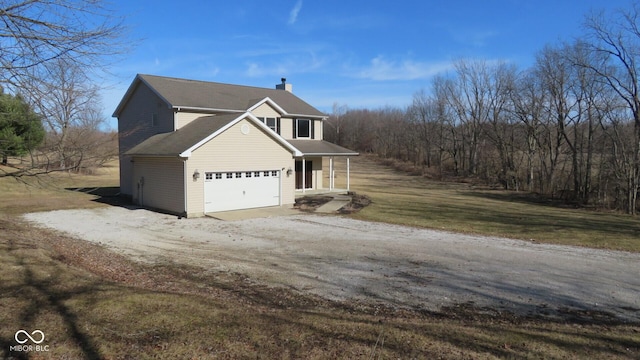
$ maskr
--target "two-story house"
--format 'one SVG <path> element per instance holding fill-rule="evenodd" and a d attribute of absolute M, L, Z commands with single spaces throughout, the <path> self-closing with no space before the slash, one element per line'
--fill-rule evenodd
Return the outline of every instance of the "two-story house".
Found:
<path fill-rule="evenodd" d="M 113 114 L 118 120 L 120 163 L 120 192 L 137 204 L 188 217 L 199 216 L 211 212 L 294 204 L 296 191 L 303 192 L 309 189 L 323 189 L 322 159 L 328 156 L 331 170 L 334 156 L 356 156 L 355 152 L 323 140 L 323 122 L 327 120 L 325 115 L 293 94 L 285 79 L 273 89 L 145 75 L 137 75 Z M 328 190 L 334 187 L 329 179 Z"/>

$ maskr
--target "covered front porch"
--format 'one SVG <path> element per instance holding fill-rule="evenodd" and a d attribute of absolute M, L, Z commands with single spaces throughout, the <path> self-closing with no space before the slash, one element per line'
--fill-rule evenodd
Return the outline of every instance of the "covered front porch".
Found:
<path fill-rule="evenodd" d="M 322 140 L 290 140 L 289 142 L 303 155 L 295 157 L 295 183 L 296 195 L 316 194 L 327 193 L 345 193 L 350 190 L 350 157 L 360 155 L 350 150 L 332 143 Z M 338 170 L 344 177 L 344 181 L 338 186 L 336 186 L 336 173 Z M 341 158 L 342 168 L 337 168 L 336 158 Z"/>

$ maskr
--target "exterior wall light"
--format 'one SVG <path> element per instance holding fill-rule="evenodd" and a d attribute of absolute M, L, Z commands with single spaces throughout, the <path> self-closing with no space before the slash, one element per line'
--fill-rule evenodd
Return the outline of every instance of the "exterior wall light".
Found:
<path fill-rule="evenodd" d="M 193 180 L 196 181 L 200 178 L 200 172 L 196 169 L 193 174 Z"/>
<path fill-rule="evenodd" d="M 289 167 L 286 172 L 287 176 L 291 176 L 293 172 L 293 171 L 291 167 Z"/>

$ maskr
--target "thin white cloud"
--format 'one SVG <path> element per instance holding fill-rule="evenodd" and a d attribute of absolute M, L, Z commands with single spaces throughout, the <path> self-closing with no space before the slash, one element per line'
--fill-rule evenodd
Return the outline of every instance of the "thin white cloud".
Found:
<path fill-rule="evenodd" d="M 284 61 L 280 60 L 274 61 L 269 61 L 265 63 L 252 62 L 248 62 L 244 75 L 248 77 L 263 77 L 267 76 L 274 77 L 279 77 L 288 75 L 312 72 L 316 71 L 326 65 L 326 61 L 322 58 L 318 57 L 312 53 L 302 55 L 290 56 L 288 60 Z"/>
<path fill-rule="evenodd" d="M 428 78 L 452 68 L 451 62 L 443 62 L 435 63 L 419 62 L 411 60 L 394 61 L 385 59 L 382 55 L 371 60 L 370 65 L 359 71 L 354 73 L 360 78 L 378 81 L 403 80 L 414 80 Z"/>
<path fill-rule="evenodd" d="M 298 15 L 301 9 L 303 4 L 303 0 L 298 0 L 291 11 L 290 11 L 288 23 L 289 25 L 293 25 L 297 20 Z"/>

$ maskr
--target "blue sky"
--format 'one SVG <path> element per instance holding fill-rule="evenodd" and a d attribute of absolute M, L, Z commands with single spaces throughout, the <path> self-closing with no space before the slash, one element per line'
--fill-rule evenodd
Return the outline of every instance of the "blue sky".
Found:
<path fill-rule="evenodd" d="M 322 111 L 330 113 L 334 103 L 354 108 L 403 107 L 410 104 L 414 93 L 422 89 L 429 90 L 432 77 L 436 74 L 450 71 L 453 61 L 461 58 L 511 62 L 524 69 L 532 65 L 537 52 L 547 44 L 556 44 L 583 34 L 582 23 L 586 14 L 593 9 L 609 11 L 630 6 L 630 0 L 497 0 L 351 1 L 347 0 L 233 1 L 183 0 L 179 2 L 158 0 L 112 0 L 115 12 L 126 17 L 131 39 L 138 39 L 136 46 L 113 67 L 108 90 L 103 91 L 103 101 L 110 125 L 115 128 L 117 122 L 110 116 L 136 74 L 141 73 L 272 88 L 284 76 L 293 86 L 293 92 Z"/>

